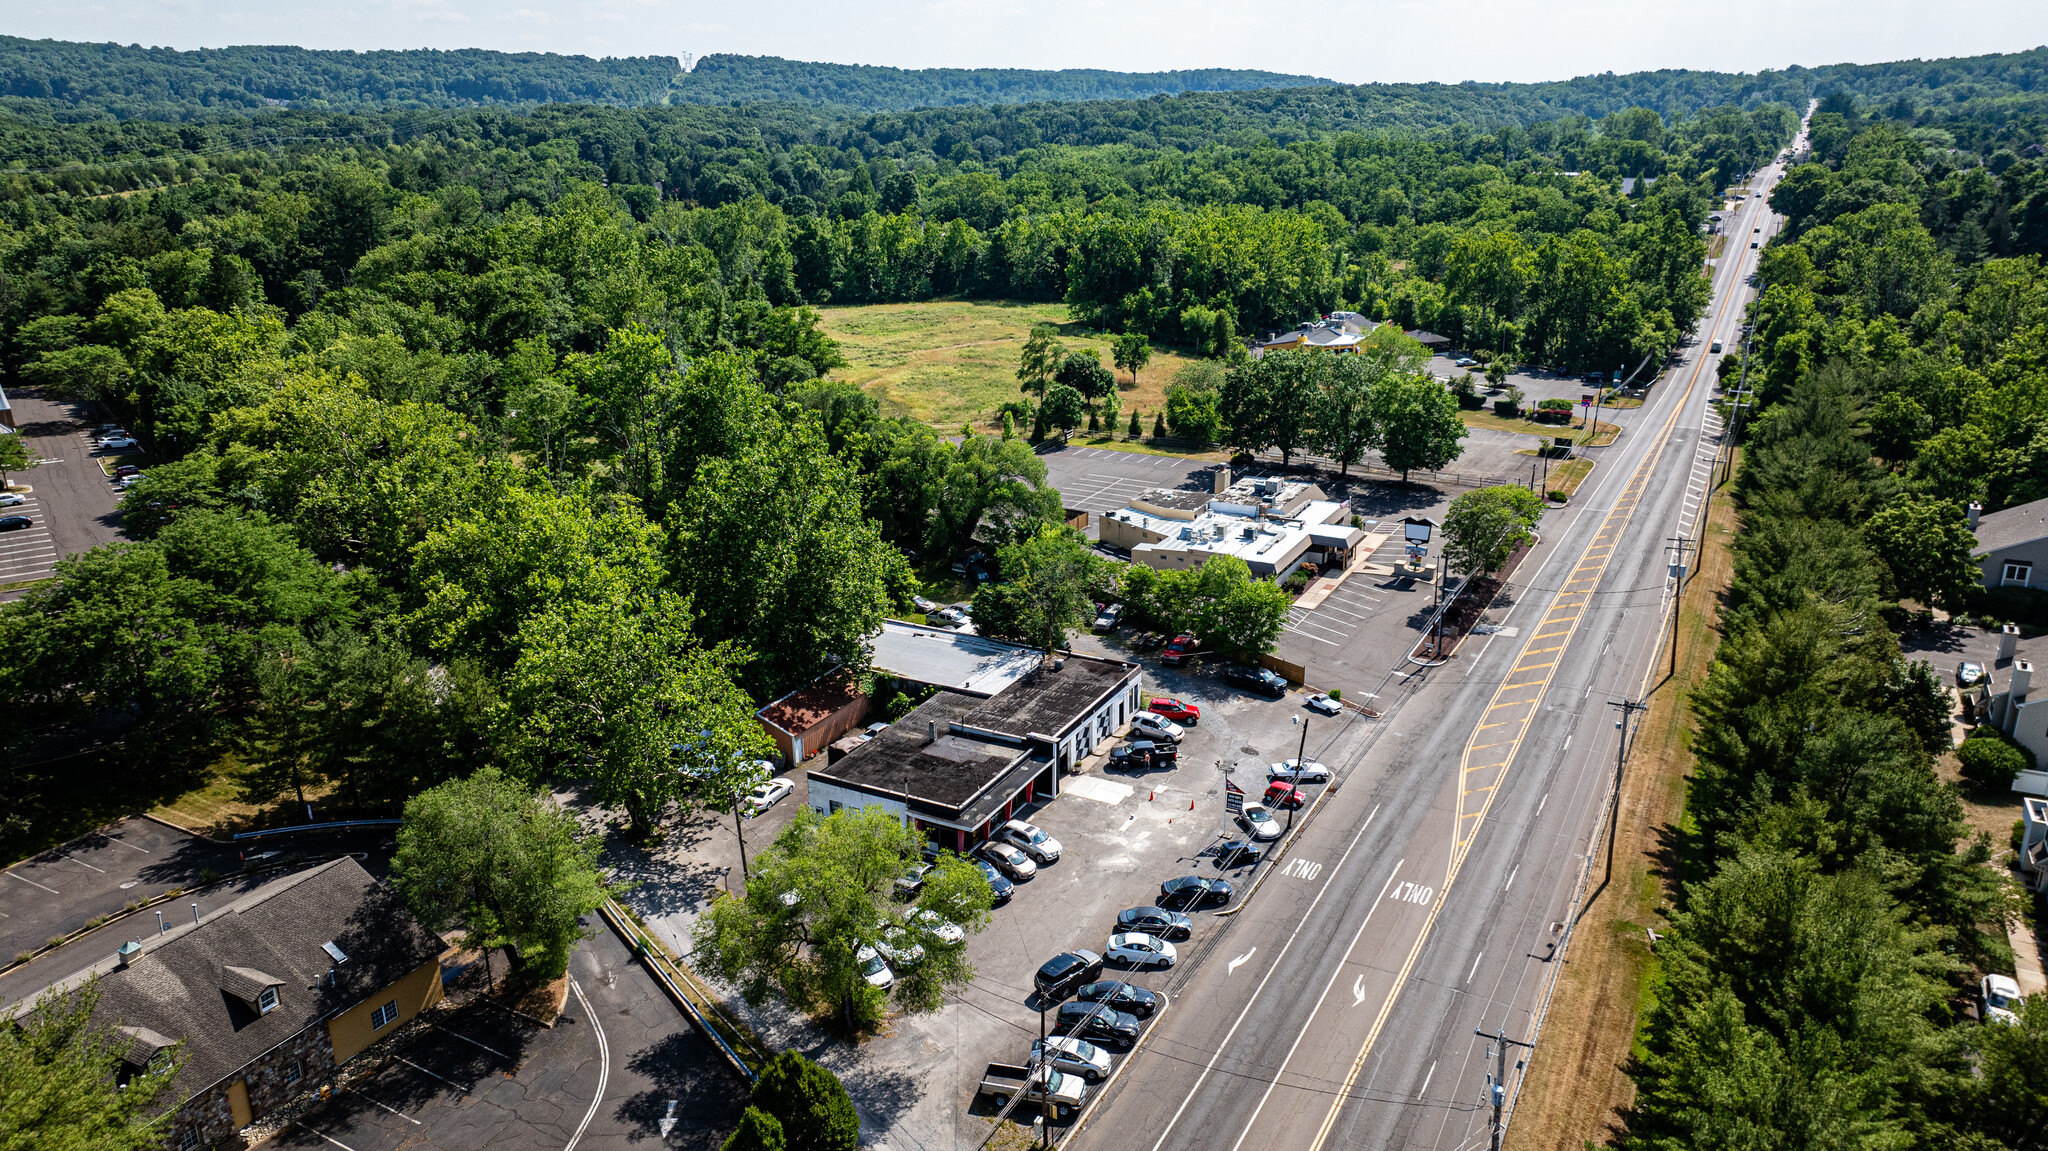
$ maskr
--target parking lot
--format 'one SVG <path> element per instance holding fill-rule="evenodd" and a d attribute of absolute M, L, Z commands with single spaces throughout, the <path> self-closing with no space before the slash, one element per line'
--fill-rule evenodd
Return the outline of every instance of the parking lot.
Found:
<path fill-rule="evenodd" d="M 584 924 L 593 934 L 571 956 L 572 991 L 563 1014 L 549 1029 L 483 1001 L 438 1015 L 369 1075 L 281 1132 L 269 1145 L 297 1151 L 392 1151 L 435 1148 L 447 1151 L 550 1151 L 636 1147 L 716 1148 L 737 1122 L 746 1101 L 746 1087 L 712 1047 L 694 1032 L 612 933 L 594 918 Z"/>
<path fill-rule="evenodd" d="M 30 528 L 0 535 L 0 585 L 47 578 L 58 560 L 119 539 L 118 499 L 114 487 L 99 466 L 89 432 L 101 419 L 95 406 L 86 402 L 49 399 L 29 389 L 9 395 L 22 434 L 39 465 L 25 473 L 9 473 L 10 482 L 31 487 L 27 501 L 18 507 L 0 509 L 0 514 L 24 514 L 34 521 Z M 0 594 L 15 599 L 19 589 Z"/>
<path fill-rule="evenodd" d="M 241 868 L 236 851 L 139 816 L 119 821 L 98 832 L 6 868 L 0 882 L 0 959 L 40 946 L 49 938 L 73 932 L 91 919 L 117 912 L 124 906 L 197 881 L 208 870 L 217 875 L 231 874 Z"/>

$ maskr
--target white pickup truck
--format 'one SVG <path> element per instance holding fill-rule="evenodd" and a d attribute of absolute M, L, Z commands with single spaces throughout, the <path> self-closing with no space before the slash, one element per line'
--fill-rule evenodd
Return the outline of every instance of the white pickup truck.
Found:
<path fill-rule="evenodd" d="M 1016 1095 L 1025 1104 L 1052 1103 L 1057 1116 L 1064 1116 L 1079 1108 L 1085 1100 L 1088 1088 L 1078 1075 L 1056 1070 L 1048 1066 L 1041 1066 L 1035 1070 L 1025 1065 L 989 1063 L 978 1090 L 1003 1104 Z"/>

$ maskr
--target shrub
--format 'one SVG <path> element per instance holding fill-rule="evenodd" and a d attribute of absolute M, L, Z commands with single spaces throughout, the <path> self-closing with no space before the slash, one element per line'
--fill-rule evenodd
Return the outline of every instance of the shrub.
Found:
<path fill-rule="evenodd" d="M 1994 733 L 1973 733 L 1957 751 L 1963 777 L 1979 786 L 1997 788 L 2009 787 L 2020 772 L 2033 768 L 2033 757 L 2023 748 Z"/>
<path fill-rule="evenodd" d="M 794 1051 L 783 1051 L 764 1068 L 753 1089 L 753 1105 L 779 1120 L 789 1151 L 856 1151 L 860 1122 L 846 1090 L 832 1072 Z"/>
<path fill-rule="evenodd" d="M 24 950 L 16 953 L 14 957 L 14 963 L 20 964 L 29 962 L 34 956 L 33 950 Z"/>
<path fill-rule="evenodd" d="M 784 1151 L 787 1143 L 781 1124 L 774 1116 L 754 1106 L 749 1106 L 744 1112 L 739 1126 L 723 1145 L 722 1151 Z"/>
<path fill-rule="evenodd" d="M 1568 502 L 1569 497 L 1568 493 L 1562 490 L 1552 489 L 1546 493 L 1549 500 L 1558 503 L 1564 503 Z"/>
<path fill-rule="evenodd" d="M 1519 406 L 1517 401 L 1505 398 L 1494 400 L 1493 406 L 1496 415 L 1509 418 L 1516 417 L 1519 413 Z"/>
<path fill-rule="evenodd" d="M 1328 690 L 1326 694 L 1333 700 L 1342 700 L 1342 689 L 1338 688 L 1333 688 Z"/>

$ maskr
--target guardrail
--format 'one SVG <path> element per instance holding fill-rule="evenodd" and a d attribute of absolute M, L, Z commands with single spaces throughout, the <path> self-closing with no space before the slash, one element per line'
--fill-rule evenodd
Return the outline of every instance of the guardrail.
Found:
<path fill-rule="evenodd" d="M 313 831 L 402 825 L 403 819 L 392 818 L 328 822 L 235 833 L 232 837 L 234 841 Z"/>
<path fill-rule="evenodd" d="M 666 947 L 645 931 L 616 900 L 608 899 L 600 909 L 600 914 L 629 947 L 696 1028 L 717 1047 L 745 1082 L 752 1084 L 771 1057 L 749 1031 L 719 1009 L 714 995 L 688 968 L 670 956 Z"/>

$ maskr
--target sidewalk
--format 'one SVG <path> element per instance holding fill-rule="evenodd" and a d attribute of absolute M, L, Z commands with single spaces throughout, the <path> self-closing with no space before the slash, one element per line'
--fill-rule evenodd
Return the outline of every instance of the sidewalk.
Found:
<path fill-rule="evenodd" d="M 1338 589 L 1354 573 L 1382 566 L 1366 564 L 1366 558 L 1373 554 L 1392 536 L 1391 532 L 1369 533 L 1353 552 L 1353 559 L 1350 565 L 1333 576 L 1323 576 L 1314 581 L 1295 601 L 1293 607 L 1311 611 Z"/>

